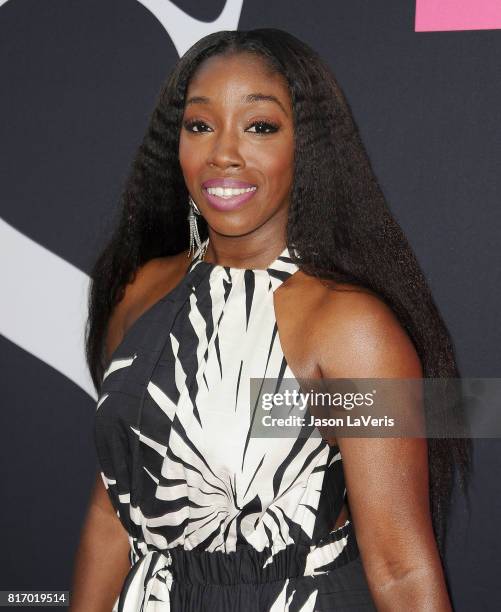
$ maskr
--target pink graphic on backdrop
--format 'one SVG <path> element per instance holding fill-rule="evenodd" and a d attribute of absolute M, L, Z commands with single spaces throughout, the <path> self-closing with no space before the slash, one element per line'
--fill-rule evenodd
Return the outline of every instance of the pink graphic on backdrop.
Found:
<path fill-rule="evenodd" d="M 471 30 L 501 29 L 501 0 L 416 0 L 415 31 L 438 31 Z"/>

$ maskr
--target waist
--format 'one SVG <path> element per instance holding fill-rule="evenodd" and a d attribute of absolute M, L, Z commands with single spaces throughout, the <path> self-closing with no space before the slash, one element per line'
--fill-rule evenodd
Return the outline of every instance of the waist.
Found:
<path fill-rule="evenodd" d="M 249 545 L 239 547 L 234 551 L 226 552 L 220 551 L 186 550 L 181 545 L 161 550 L 153 549 L 137 560 L 131 571 L 148 558 L 149 574 L 167 569 L 174 580 L 189 584 L 220 585 L 265 583 L 305 576 L 312 576 L 329 572 L 359 557 L 359 553 L 352 522 L 348 520 L 344 525 L 330 532 L 313 545 L 291 543 L 287 545 L 264 548 L 261 552 Z"/>

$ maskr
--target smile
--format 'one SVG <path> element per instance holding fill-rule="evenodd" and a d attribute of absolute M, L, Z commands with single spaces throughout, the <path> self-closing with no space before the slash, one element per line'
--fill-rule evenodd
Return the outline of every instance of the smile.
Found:
<path fill-rule="evenodd" d="M 204 187 L 203 192 L 207 201 L 213 209 L 214 208 L 220 211 L 227 211 L 239 208 L 249 201 L 255 194 L 257 190 L 257 186 L 250 186 L 245 188 L 211 187 Z"/>
<path fill-rule="evenodd" d="M 214 195 L 219 197 L 228 198 L 252 191 L 256 191 L 254 190 L 258 189 L 254 186 L 243 189 L 239 189 L 216 187 L 211 187 L 207 188 L 207 194 Z"/>

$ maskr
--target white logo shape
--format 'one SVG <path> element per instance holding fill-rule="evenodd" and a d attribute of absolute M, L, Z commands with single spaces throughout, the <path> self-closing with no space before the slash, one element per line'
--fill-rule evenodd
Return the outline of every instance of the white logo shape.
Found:
<path fill-rule="evenodd" d="M 223 30 L 236 30 L 239 22 L 243 0 L 228 0 L 223 10 L 216 20 L 209 22 L 200 21 L 188 15 L 169 0 L 137 0 L 143 5 L 160 21 L 172 40 L 181 57 L 193 44 L 208 34 Z"/>
<path fill-rule="evenodd" d="M 9 340 L 60 372 L 94 398 L 96 394 L 85 362 L 84 345 L 84 330 L 87 313 L 87 301 L 89 277 L 74 266 L 0 219 L 0 243 L 2 247 L 1 267 L 2 287 L 2 298 L 0 302 L 0 333 Z"/>

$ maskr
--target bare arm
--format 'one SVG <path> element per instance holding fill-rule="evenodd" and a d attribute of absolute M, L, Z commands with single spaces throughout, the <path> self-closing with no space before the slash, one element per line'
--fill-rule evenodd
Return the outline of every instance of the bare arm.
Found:
<path fill-rule="evenodd" d="M 114 509 L 100 474 L 98 472 L 84 523 L 82 528 L 80 541 L 75 560 L 71 599 L 70 612 L 111 612 L 114 603 L 120 592 L 130 567 L 128 555 L 130 548 L 128 536 Z M 123 299 L 116 306 L 109 321 L 106 339 L 106 353 L 108 362 L 129 328 L 144 311 L 171 289 L 180 279 L 184 270 L 175 264 L 174 257 L 170 260 L 157 258 L 150 261 L 140 268 L 132 282 L 127 285 Z M 186 268 L 185 257 L 179 259 Z"/>
<path fill-rule="evenodd" d="M 448 612 L 452 610 L 432 526 L 429 504 L 427 438 L 337 438 L 342 457 L 349 502 L 362 560 L 373 599 L 379 611 L 410 610 L 417 612 Z M 390 309 L 376 297 L 364 293 L 339 296 L 334 292 L 325 312 L 328 319 L 321 324 L 324 336 L 319 336 L 319 364 L 324 378 L 375 378 L 422 379 L 421 365 L 413 344 Z M 405 411 L 415 410 L 415 403 L 403 396 L 400 408 Z M 325 329 L 333 330 L 325 338 Z"/>
<path fill-rule="evenodd" d="M 128 536 L 117 516 L 109 498 L 100 474 L 98 472 L 85 521 L 82 528 L 80 542 L 75 559 L 73 582 L 71 594 L 70 612 L 110 612 L 123 584 L 130 567 L 128 556 L 129 546 Z"/>
<path fill-rule="evenodd" d="M 70 612 L 111 612 L 114 603 L 119 594 L 126 576 L 130 568 L 128 554 L 130 547 L 127 533 L 120 521 L 112 504 L 99 470 L 96 477 L 87 512 L 81 531 L 80 540 L 75 559 L 72 588 L 70 600 Z M 124 320 L 131 300 L 126 293 L 125 297 L 115 308 L 109 322 L 106 339 L 106 353 L 108 361 L 124 335 Z"/>
<path fill-rule="evenodd" d="M 80 541 L 75 559 L 71 597 L 70 612 L 111 612 L 114 603 L 119 594 L 130 567 L 128 555 L 130 547 L 127 533 L 120 521 L 112 504 L 99 471 L 98 471 L 85 520 L 81 530 Z M 151 270 L 155 267 L 153 262 L 139 271 L 134 281 L 127 286 L 124 297 L 116 306 L 110 318 L 106 338 L 106 353 L 108 362 L 122 340 L 126 330 L 132 323 L 131 314 L 145 298 L 150 284 Z"/>

